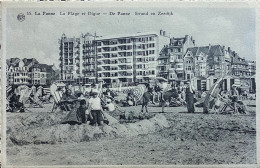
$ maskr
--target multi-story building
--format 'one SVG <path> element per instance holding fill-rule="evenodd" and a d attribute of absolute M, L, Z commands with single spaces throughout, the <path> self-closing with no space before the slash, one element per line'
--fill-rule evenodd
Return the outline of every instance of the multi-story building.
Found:
<path fill-rule="evenodd" d="M 7 62 L 6 67 L 6 71 L 7 85 L 10 85 L 8 84 L 13 85 L 14 83 L 14 76 L 15 68 L 20 61 L 20 59 L 18 58 L 10 58 L 12 59 L 7 59 L 6 64 Z"/>
<path fill-rule="evenodd" d="M 179 81 L 184 79 L 184 74 L 183 59 L 184 55 L 186 52 L 187 48 L 196 46 L 195 45 L 195 40 L 193 40 L 191 36 L 187 35 L 185 37 L 181 38 L 171 38 L 170 41 L 169 45 L 163 46 L 165 47 L 161 50 L 160 55 L 158 59 L 158 64 L 159 76 L 169 80 L 175 80 Z"/>
<path fill-rule="evenodd" d="M 196 66 L 195 61 L 196 57 L 200 57 L 202 55 L 206 55 L 203 53 L 197 54 L 199 50 L 199 47 L 195 47 L 191 48 L 188 48 L 186 54 L 184 56 L 184 64 L 183 62 L 184 68 L 184 79 L 189 80 L 193 78 L 196 74 L 194 72 Z"/>
<path fill-rule="evenodd" d="M 79 83 L 87 83 L 91 82 L 92 83 L 97 81 L 97 66 L 96 51 L 95 38 L 98 36 L 87 33 L 88 34 L 82 35 L 82 37 L 80 39 L 80 44 L 83 44 L 81 48 L 80 49 L 80 55 L 82 55 L 82 57 L 80 57 L 80 63 L 84 64 L 83 65 L 83 67 L 81 66 L 79 66 L 80 70 L 80 78 L 76 80 L 79 80 L 78 84 Z"/>
<path fill-rule="evenodd" d="M 60 40 L 60 56 L 61 80 L 68 81 L 75 81 L 85 83 L 90 83 L 100 81 L 109 84 L 119 82 L 128 83 L 142 82 L 150 78 L 154 78 L 158 75 L 157 66 L 157 59 L 160 51 L 164 45 L 169 44 L 170 37 L 166 35 L 165 31 L 161 30 L 160 33 L 140 33 L 124 35 L 120 35 L 101 37 L 94 36 L 88 33 L 80 38 L 68 38 L 63 34 Z"/>
<path fill-rule="evenodd" d="M 55 73 L 53 69 L 53 65 L 39 64 L 39 63 L 36 59 L 32 58 L 33 59 L 27 59 L 25 58 L 21 60 L 18 58 L 10 58 L 12 59 L 7 59 L 7 72 L 6 70 L 7 76 L 7 85 L 23 85 L 21 84 L 30 85 L 49 85 L 54 81 L 58 78 L 55 78 Z"/>
<path fill-rule="evenodd" d="M 207 46 L 199 47 L 188 48 L 186 53 L 184 57 L 184 65 L 185 79 L 189 80 L 190 79 L 195 76 L 198 77 L 203 77 L 214 76 L 218 78 L 225 75 L 229 73 L 231 69 L 231 61 L 230 63 L 231 58 L 229 48 L 226 50 L 224 46 L 216 45 L 211 45 Z"/>
<path fill-rule="evenodd" d="M 37 60 L 33 58 L 34 59 L 28 59 L 24 58 L 24 59 L 19 61 L 16 65 L 15 69 L 14 70 L 14 83 L 12 84 L 16 85 L 25 84 L 29 84 L 31 83 L 30 72 L 30 68 L 34 65 L 38 63 L 38 61 Z"/>
<path fill-rule="evenodd" d="M 224 46 L 216 45 L 212 45 L 214 46 L 209 45 L 209 49 L 207 63 L 207 67 L 208 75 L 212 75 L 218 78 L 223 76 L 229 73 L 230 71 L 230 64 L 229 59 L 230 61 L 229 55 L 226 51 Z"/>
<path fill-rule="evenodd" d="M 160 34 L 154 33 L 139 33 L 132 35 L 120 35 L 115 36 L 98 38 L 96 41 L 97 45 L 98 67 L 98 78 L 106 83 L 113 83 L 118 81 L 130 83 L 137 82 L 142 82 L 150 78 L 154 78 L 158 75 L 157 66 L 157 60 L 160 50 L 164 45 L 169 43 L 169 36 L 165 35 L 165 31 L 160 30 Z"/>
<path fill-rule="evenodd" d="M 78 77 L 81 71 L 80 70 L 81 66 L 80 65 L 81 61 L 80 63 L 80 38 L 67 38 L 64 33 L 59 41 L 60 45 L 59 47 L 60 51 L 60 66 L 61 72 L 60 76 L 61 80 L 72 81 Z"/>
<path fill-rule="evenodd" d="M 256 62 L 254 61 L 247 61 L 248 65 L 249 75 L 252 76 L 256 74 Z"/>
<path fill-rule="evenodd" d="M 250 71 L 249 70 L 249 65 L 247 61 L 243 58 L 240 58 L 237 53 L 234 53 L 231 59 L 232 61 L 232 75 L 240 77 L 247 77 L 251 75 Z"/>
<path fill-rule="evenodd" d="M 100 37 L 88 33 L 77 38 L 68 38 L 63 34 L 60 40 L 60 65 L 61 71 L 60 79 L 67 82 L 68 81 L 80 83 L 93 83 L 101 81 L 107 84 L 122 82 L 128 84 L 142 82 L 159 76 L 164 78 L 169 81 L 173 80 L 178 81 L 185 80 L 189 80 L 197 76 L 199 80 L 204 80 L 210 76 L 214 80 L 220 77 L 231 75 L 236 75 L 251 74 L 255 74 L 255 63 L 241 59 L 235 52 L 230 50 L 230 47 L 226 48 L 220 45 L 211 45 L 199 47 L 195 47 L 195 42 L 189 34 L 182 38 L 170 38 L 162 29 L 159 33 L 141 33 Z M 244 69 L 242 74 L 240 68 Z M 241 67 L 242 65 L 246 67 Z"/>
<path fill-rule="evenodd" d="M 31 82 L 30 83 L 34 85 L 51 85 L 54 80 L 55 82 L 55 72 L 53 68 L 54 65 L 40 64 L 34 64 L 30 69 L 29 76 L 31 80 Z"/>

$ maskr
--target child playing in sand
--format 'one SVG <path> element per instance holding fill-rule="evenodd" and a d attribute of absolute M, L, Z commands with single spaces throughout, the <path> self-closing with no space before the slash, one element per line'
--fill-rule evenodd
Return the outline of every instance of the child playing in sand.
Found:
<path fill-rule="evenodd" d="M 77 110 L 77 116 L 79 123 L 86 123 L 86 110 L 87 112 L 86 102 L 83 98 L 81 101 L 80 99 L 80 105 L 78 109 Z"/>

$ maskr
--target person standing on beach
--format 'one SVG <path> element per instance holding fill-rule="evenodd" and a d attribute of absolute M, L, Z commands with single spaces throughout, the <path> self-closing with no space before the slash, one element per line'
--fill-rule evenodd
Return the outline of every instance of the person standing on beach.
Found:
<path fill-rule="evenodd" d="M 232 96 L 230 96 L 232 101 L 232 105 L 234 109 L 234 113 L 237 114 L 238 112 L 237 103 L 239 99 L 239 93 L 237 89 L 237 86 L 233 84 L 232 86 L 231 95 Z"/>
<path fill-rule="evenodd" d="M 86 123 L 86 110 L 87 112 L 86 101 L 83 99 L 80 100 L 80 104 L 79 108 L 78 108 L 76 113 L 77 113 L 78 122 L 81 124 L 82 123 Z"/>
<path fill-rule="evenodd" d="M 102 110 L 101 100 L 98 96 L 98 90 L 94 89 L 92 91 L 92 96 L 89 100 L 89 109 L 92 120 L 93 118 L 93 123 L 95 126 L 99 125 L 103 125 L 103 117 L 102 113 L 103 109 Z"/>
<path fill-rule="evenodd" d="M 193 113 L 195 112 L 194 101 L 194 96 L 195 92 L 193 88 L 191 83 L 189 82 L 187 83 L 186 92 L 186 98 L 188 113 Z"/>

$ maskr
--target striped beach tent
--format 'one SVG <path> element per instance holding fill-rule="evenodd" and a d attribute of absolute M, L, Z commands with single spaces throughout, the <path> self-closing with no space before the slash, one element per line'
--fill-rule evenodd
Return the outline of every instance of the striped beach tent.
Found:
<path fill-rule="evenodd" d="M 50 93 L 50 88 L 43 88 L 43 94 L 45 94 L 49 95 Z"/>
<path fill-rule="evenodd" d="M 146 86 L 144 84 L 141 84 L 137 85 L 137 86 L 133 88 L 133 94 L 135 98 L 136 102 L 138 102 L 142 100 L 142 97 L 143 95 L 147 90 Z"/>

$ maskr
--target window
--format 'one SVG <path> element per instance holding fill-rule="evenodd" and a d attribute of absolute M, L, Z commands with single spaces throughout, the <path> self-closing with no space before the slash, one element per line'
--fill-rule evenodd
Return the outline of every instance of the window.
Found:
<path fill-rule="evenodd" d="M 190 79 L 190 74 L 187 74 L 187 79 Z"/>

